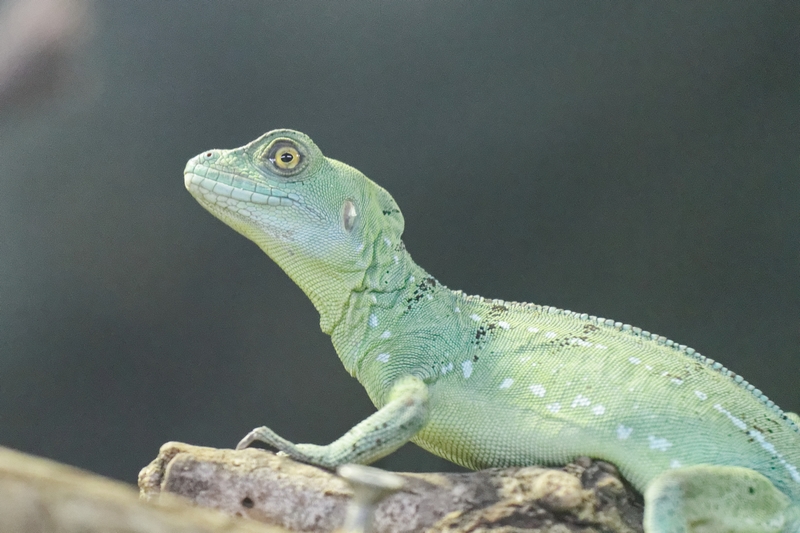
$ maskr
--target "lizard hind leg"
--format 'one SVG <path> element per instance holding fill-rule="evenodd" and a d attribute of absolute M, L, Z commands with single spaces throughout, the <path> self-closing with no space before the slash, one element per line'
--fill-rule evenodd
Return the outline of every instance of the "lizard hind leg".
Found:
<path fill-rule="evenodd" d="M 732 466 L 699 465 L 667 470 L 651 481 L 645 492 L 644 530 L 648 533 L 776 533 L 784 531 L 793 514 L 789 498 L 775 487 L 766 477 L 751 469 Z"/>

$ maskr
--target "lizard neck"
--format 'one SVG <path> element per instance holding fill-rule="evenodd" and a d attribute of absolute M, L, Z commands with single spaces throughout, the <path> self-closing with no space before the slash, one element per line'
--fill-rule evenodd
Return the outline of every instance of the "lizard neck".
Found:
<path fill-rule="evenodd" d="M 405 307 L 403 303 L 417 282 L 430 277 L 426 271 L 414 262 L 399 239 L 394 243 L 388 238 L 381 237 L 373 244 L 376 248 L 372 253 L 373 260 L 365 271 L 362 285 L 351 292 L 341 319 L 334 327 L 331 333 L 333 343 L 346 369 L 351 375 L 356 376 L 360 363 L 370 346 L 370 339 L 390 323 L 395 321 L 397 312 Z"/>
<path fill-rule="evenodd" d="M 307 250 L 333 248 L 333 254 L 342 252 L 313 235 L 296 235 L 293 240 L 276 238 L 270 233 L 262 232 L 253 239 L 287 274 L 309 298 L 320 315 L 320 327 L 323 332 L 330 335 L 346 321 L 349 309 L 364 297 L 403 290 L 407 282 L 408 277 L 421 270 L 410 258 L 397 231 L 388 226 L 349 241 L 344 252 L 351 259 L 331 265 L 328 257 L 321 253 L 309 254 Z"/>

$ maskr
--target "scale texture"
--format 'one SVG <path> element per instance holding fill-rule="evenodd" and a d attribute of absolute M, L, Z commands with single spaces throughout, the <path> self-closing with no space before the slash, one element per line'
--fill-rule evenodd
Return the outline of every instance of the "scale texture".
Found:
<path fill-rule="evenodd" d="M 239 446 L 262 440 L 297 459 L 329 468 L 349 462 L 370 463 L 410 440 L 440 456 L 470 468 L 564 463 L 583 455 L 614 462 L 626 478 L 645 495 L 645 529 L 652 532 L 715 531 L 800 531 L 800 435 L 795 414 L 783 412 L 760 391 L 719 363 L 667 338 L 612 320 L 546 306 L 488 299 L 450 290 L 413 262 L 401 239 L 404 218 L 390 194 L 352 167 L 324 156 L 309 137 L 293 130 L 275 130 L 238 149 L 206 151 L 190 160 L 184 174 L 186 188 L 208 211 L 262 248 L 304 290 L 320 313 L 322 330 L 329 335 L 346 369 L 362 383 L 378 411 L 333 443 L 323 446 L 290 443 L 265 427 L 254 429 Z"/>

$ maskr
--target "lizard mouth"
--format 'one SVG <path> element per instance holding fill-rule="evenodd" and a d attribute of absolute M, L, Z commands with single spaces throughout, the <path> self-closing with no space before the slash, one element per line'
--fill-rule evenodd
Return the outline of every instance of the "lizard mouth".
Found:
<path fill-rule="evenodd" d="M 246 178 L 201 165 L 187 166 L 184 172 L 184 180 L 185 186 L 190 193 L 198 199 L 213 204 L 237 209 L 249 204 L 290 207 L 303 205 L 302 199 L 298 194 L 284 192 L 280 189 L 264 186 Z"/>

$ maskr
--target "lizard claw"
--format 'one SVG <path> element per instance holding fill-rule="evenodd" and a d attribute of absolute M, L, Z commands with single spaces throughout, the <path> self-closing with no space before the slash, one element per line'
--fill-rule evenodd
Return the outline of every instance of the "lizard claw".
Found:
<path fill-rule="evenodd" d="M 247 448 L 254 442 L 262 442 L 280 451 L 286 452 L 287 454 L 294 457 L 295 445 L 278 435 L 266 426 L 262 426 L 252 430 L 237 444 L 236 449 L 239 450 Z"/>
<path fill-rule="evenodd" d="M 288 457 L 302 462 L 334 468 L 316 458 L 312 452 L 320 448 L 319 446 L 304 444 L 296 445 L 279 436 L 269 428 L 263 426 L 254 429 L 247 434 L 236 446 L 236 450 L 241 450 L 246 448 L 256 441 L 264 443 L 277 450 L 277 455 L 283 457 Z"/>
<path fill-rule="evenodd" d="M 260 438 L 260 434 L 265 431 L 270 431 L 265 427 L 260 427 L 252 430 L 243 438 L 239 442 L 236 446 L 235 450 L 240 450 L 248 448 L 253 442 L 259 441 L 263 441 L 269 443 L 269 441 L 264 441 L 264 439 Z"/>

